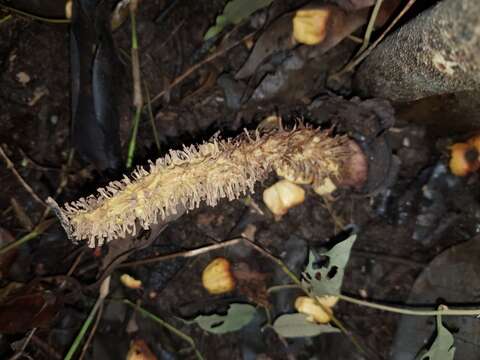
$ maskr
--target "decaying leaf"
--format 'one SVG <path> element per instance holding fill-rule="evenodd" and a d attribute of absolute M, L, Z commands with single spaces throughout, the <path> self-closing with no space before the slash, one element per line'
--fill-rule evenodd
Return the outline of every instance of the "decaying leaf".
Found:
<path fill-rule="evenodd" d="M 234 303 L 230 304 L 226 315 L 220 315 L 216 314 L 208 315 L 198 315 L 193 321 L 199 325 L 204 330 L 216 334 L 221 334 L 236 331 L 248 324 L 253 318 L 256 312 L 256 308 L 254 306 L 247 304 Z"/>
<path fill-rule="evenodd" d="M 286 314 L 282 315 L 276 319 L 273 325 L 273 329 L 281 336 L 286 337 L 310 337 L 319 335 L 325 333 L 334 333 L 339 332 L 339 329 L 327 324 L 318 324 L 308 320 L 307 315 L 300 313 L 296 313 L 294 314 Z"/>
<path fill-rule="evenodd" d="M 43 328 L 49 326 L 61 308 L 61 299 L 52 292 L 44 289 L 40 285 L 24 286 L 13 285 L 13 289 L 4 290 L 6 294 L 3 298 L 0 307 L 0 333 L 8 334 L 11 333 L 21 333 L 37 327 Z"/>
<path fill-rule="evenodd" d="M 455 355 L 454 338 L 452 334 L 446 329 L 442 323 L 441 315 L 437 315 L 436 321 L 437 327 L 437 334 L 435 339 L 433 343 L 430 347 L 428 351 L 421 352 L 415 360 L 453 360 Z"/>
<path fill-rule="evenodd" d="M 238 292 L 244 295 L 248 300 L 248 301 L 259 305 L 268 308 L 270 307 L 269 296 L 267 289 L 267 280 L 270 274 L 259 272 L 250 268 L 248 264 L 244 262 L 240 262 L 235 265 L 234 270 L 234 275 L 238 283 Z M 245 236 L 251 239 L 254 237 Z"/>
<path fill-rule="evenodd" d="M 356 234 L 352 234 L 346 239 L 335 245 L 331 250 L 320 253 L 317 257 L 314 252 L 310 250 L 308 264 L 305 270 L 302 274 L 302 282 L 303 286 L 316 296 L 339 294 L 343 282 L 344 270 L 349 259 L 351 249 L 356 239 Z"/>
<path fill-rule="evenodd" d="M 216 18 L 216 24 L 208 29 L 204 37 L 205 41 L 213 37 L 222 31 L 224 27 L 230 24 L 237 24 L 246 19 L 252 14 L 258 10 L 270 5 L 273 0 L 230 0 L 226 5 L 223 11 L 223 13 Z"/>

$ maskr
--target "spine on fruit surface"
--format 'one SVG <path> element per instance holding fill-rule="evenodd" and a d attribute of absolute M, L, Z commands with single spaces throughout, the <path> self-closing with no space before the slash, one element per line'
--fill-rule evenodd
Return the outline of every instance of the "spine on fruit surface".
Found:
<path fill-rule="evenodd" d="M 257 132 L 241 134 L 238 138 L 223 140 L 216 138 L 197 146 L 184 147 L 183 150 L 172 150 L 164 157 L 150 163 L 148 169 L 139 167 L 129 176 L 124 176 L 123 180 L 110 182 L 106 187 L 98 189 L 96 194 L 65 204 L 61 208 L 52 198 L 49 201 L 71 240 L 87 240 L 90 247 L 98 246 L 117 238 L 136 234 L 139 229 L 148 229 L 154 224 L 177 212 L 181 208 L 189 210 L 199 207 L 202 202 L 213 207 L 222 199 L 234 200 L 253 191 L 255 183 L 263 180 L 273 171 L 285 178 L 312 184 L 319 186 L 327 179 L 339 182 L 345 175 L 343 171 L 344 165 L 352 155 L 352 149 L 346 136 L 332 136 L 331 132 L 311 128 L 302 125 L 292 130 L 280 129 L 261 135 Z"/>

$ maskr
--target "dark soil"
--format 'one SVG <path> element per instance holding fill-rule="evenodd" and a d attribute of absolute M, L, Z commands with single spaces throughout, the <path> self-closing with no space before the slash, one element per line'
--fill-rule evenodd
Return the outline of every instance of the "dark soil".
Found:
<path fill-rule="evenodd" d="M 478 175 L 463 179 L 450 176 L 447 167 L 447 142 L 461 134 L 436 133 L 415 120 L 411 108 L 405 118 L 399 118 L 388 134 L 393 152 L 401 161 L 398 177 L 386 190 L 374 195 L 362 196 L 343 191 L 332 201 L 323 199 L 310 190 L 306 202 L 276 220 L 263 205 L 261 194 L 264 188 L 276 181 L 273 177 L 259 186 L 250 200 L 223 202 L 215 208 L 203 206 L 172 222 L 151 246 L 131 255 L 132 260 L 194 248 L 237 237 L 246 231 L 260 245 L 289 264 L 297 274 L 302 270 L 307 247 L 325 246 L 330 238 L 339 232 L 338 222 L 357 225 L 359 232 L 345 276 L 343 293 L 398 305 L 405 301 L 416 277 L 435 256 L 451 246 L 468 240 L 480 231 L 478 224 L 480 215 Z M 238 332 L 221 336 L 208 334 L 195 326 L 182 323 L 177 317 L 192 317 L 201 312 L 215 311 L 230 302 L 262 300 L 265 296 L 263 287 L 289 282 L 276 264 L 247 246 L 239 245 L 185 260 L 176 259 L 159 263 L 119 269 L 114 272 L 110 293 L 87 357 L 93 359 L 124 359 L 131 339 L 144 339 L 159 359 L 194 358 L 186 344 L 156 323 L 132 313 L 132 309 L 110 299 L 128 298 L 175 325 L 194 339 L 200 352 L 208 359 L 297 358 L 354 359 L 388 359 L 399 316 L 341 302 L 335 309 L 335 314 L 370 355 L 365 357 L 358 352 L 347 337 L 340 334 L 324 335 L 310 339 L 280 340 L 271 329 L 251 325 Z M 67 25 L 50 24 L 15 16 L 0 25 L 0 142 L 20 174 L 42 199 L 55 194 L 63 178 L 67 180 L 58 202 L 74 200 L 105 182 L 105 178 L 76 155 L 68 167 L 70 120 L 69 29 Z M 0 358 L 7 358 L 13 354 L 10 344 L 22 339 L 30 328 L 39 326 L 26 351 L 35 359 L 63 358 L 98 295 L 98 287 L 93 286 L 101 273 L 101 251 L 70 242 L 56 222 L 44 234 L 15 249 L 15 260 L 7 266 L 0 255 L 0 288 L 14 282 L 29 283 L 30 294 L 48 289 L 56 295 L 51 315 L 42 313 L 45 318 L 0 335 Z M 249 105 L 243 112 L 227 108 L 224 92 L 216 83 L 218 74 L 239 69 L 249 52 L 242 44 L 201 68 L 152 107 L 162 149 L 156 149 L 151 125 L 146 114 L 142 119 L 138 135 L 135 163 L 142 164 L 183 143 L 199 143 L 220 130 L 225 136 L 239 134 L 243 127 L 254 128 L 272 109 L 288 120 L 309 114 L 305 102 L 280 100 L 260 105 Z M 163 17 L 168 1 L 143 1 L 138 14 L 138 34 L 141 47 L 142 77 L 153 97 L 177 76 L 208 55 L 202 37 L 223 6 L 221 1 L 180 1 Z M 44 210 L 20 184 L 17 178 L 0 161 L 0 226 L 18 239 L 32 230 L 28 225 L 38 223 Z M 228 257 L 236 266 L 246 266 L 252 272 L 266 275 L 261 284 L 224 296 L 210 296 L 201 286 L 201 270 L 216 256 Z M 129 63 L 125 63 L 125 71 L 119 75 L 126 83 L 120 134 L 125 156 L 131 128 L 132 110 L 129 106 L 131 82 Z M 274 306 L 274 315 L 293 310 L 294 292 L 286 291 L 267 298 Z M 129 54 L 131 25 L 127 22 L 113 34 L 117 47 Z M 142 290 L 125 289 L 118 280 L 124 271 L 143 281 Z M 63 277 L 83 250 L 82 256 L 67 285 L 62 285 Z M 247 26 L 233 36 L 240 38 L 249 31 Z M 264 211 L 258 212 L 252 202 Z M 42 278 L 42 284 L 31 283 Z M 21 210 L 11 204 L 15 200 Z M 134 322 L 138 330 L 130 330 Z"/>

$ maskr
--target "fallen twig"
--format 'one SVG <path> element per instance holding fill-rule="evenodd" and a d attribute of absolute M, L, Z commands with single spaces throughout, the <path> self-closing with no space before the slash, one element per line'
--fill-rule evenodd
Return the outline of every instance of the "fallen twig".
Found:
<path fill-rule="evenodd" d="M 57 24 L 69 24 L 71 20 L 67 19 L 54 19 L 40 16 L 36 15 L 20 10 L 14 8 L 7 5 L 1 4 L 0 3 L 0 8 L 2 8 L 5 10 L 10 12 L 27 18 L 44 22 L 52 23 Z M 2 19 L 2 23 L 3 21 L 5 19 Z"/>
<path fill-rule="evenodd" d="M 10 159 L 5 152 L 2 146 L 0 144 L 0 155 L 4 160 L 8 169 L 10 169 L 14 175 L 20 183 L 25 189 L 31 195 L 33 199 L 43 206 L 48 208 L 48 206 L 35 192 L 32 188 L 23 178 L 16 169 L 13 162 Z"/>
<path fill-rule="evenodd" d="M 120 265 L 116 268 L 122 268 L 136 266 L 144 265 L 168 260 L 175 258 L 181 257 L 186 258 L 194 257 L 198 255 L 216 250 L 237 244 L 243 241 L 243 238 L 237 238 L 229 240 L 220 243 L 206 246 L 190 250 L 183 251 L 170 254 L 162 255 L 154 257 L 136 261 L 126 262 Z"/>
<path fill-rule="evenodd" d="M 15 354 L 11 357 L 10 356 L 9 360 L 15 360 L 25 355 L 25 350 L 37 329 L 38 328 L 35 328 L 31 329 L 23 342 L 21 348 L 17 350 Z"/>
<path fill-rule="evenodd" d="M 254 32 L 247 35 L 238 41 L 224 48 L 218 50 L 203 60 L 187 69 L 186 71 L 174 79 L 170 85 L 169 85 L 163 90 L 152 98 L 151 103 L 153 103 L 158 100 L 176 86 L 193 73 L 201 67 L 206 64 L 212 61 L 218 57 L 224 54 L 235 47 L 251 38 L 256 34 Z"/>
<path fill-rule="evenodd" d="M 363 52 L 368 46 L 370 42 L 371 35 L 373 31 L 376 19 L 378 15 L 380 9 L 383 2 L 383 0 L 376 0 L 376 2 L 369 20 L 365 34 L 362 45 L 356 55 L 357 56 Z"/>
<path fill-rule="evenodd" d="M 147 104 L 146 104 L 148 112 L 148 114 L 154 137 L 155 142 L 158 152 L 162 151 L 161 150 L 160 140 L 159 140 L 157 128 L 155 122 L 155 116 L 154 118 L 151 102 L 150 91 L 149 93 L 148 85 L 144 83 L 145 94 L 147 99 Z"/>
<path fill-rule="evenodd" d="M 408 10 L 412 7 L 416 0 L 410 0 L 405 6 L 379 37 L 368 47 L 361 53 L 356 56 L 341 70 L 335 74 L 332 75 L 333 78 L 338 78 L 344 74 L 352 71 L 373 51 L 391 30 L 398 22 Z"/>

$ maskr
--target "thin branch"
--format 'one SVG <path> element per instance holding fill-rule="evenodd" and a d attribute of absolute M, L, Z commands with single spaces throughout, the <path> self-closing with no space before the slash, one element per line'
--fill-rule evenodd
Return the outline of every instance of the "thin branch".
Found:
<path fill-rule="evenodd" d="M 148 114 L 154 137 L 155 142 L 158 152 L 162 151 L 161 150 L 160 139 L 159 141 L 158 131 L 155 122 L 155 116 L 154 118 L 152 107 L 150 94 L 147 83 L 144 83 L 145 94 L 147 99 L 147 104 L 146 104 L 148 112 Z"/>
<path fill-rule="evenodd" d="M 38 328 L 34 328 L 30 330 L 23 343 L 22 344 L 21 348 L 17 351 L 16 352 L 13 356 L 8 359 L 11 360 L 16 360 L 25 355 L 25 350 L 37 329 Z"/>
<path fill-rule="evenodd" d="M 57 188 L 53 197 L 56 200 L 67 186 L 68 184 L 68 171 L 72 164 L 75 152 L 73 148 L 71 148 L 68 155 L 67 162 L 66 164 L 62 166 L 59 178 L 59 184 Z M 50 206 L 48 206 L 43 213 L 40 221 L 42 221 L 50 214 L 51 210 L 52 210 Z"/>
<path fill-rule="evenodd" d="M 346 302 L 383 311 L 405 315 L 418 316 L 434 316 L 438 315 L 447 316 L 480 316 L 480 309 L 465 309 L 459 308 L 451 309 L 444 305 L 436 310 L 428 309 L 420 309 L 417 307 L 400 307 L 381 304 L 359 299 L 342 294 L 335 294 L 338 298 Z M 287 284 L 285 285 L 279 285 L 270 287 L 267 291 L 268 293 L 288 289 L 302 289 L 302 287 L 297 284 Z"/>
<path fill-rule="evenodd" d="M 71 21 L 68 19 L 56 19 L 44 17 L 36 15 L 8 6 L 9 5 L 0 4 L 0 8 L 2 8 L 5 10 L 18 15 L 35 20 L 36 20 L 49 23 L 60 24 L 69 24 Z"/>
<path fill-rule="evenodd" d="M 362 53 L 368 46 L 370 42 L 371 35 L 373 31 L 376 19 L 378 15 L 380 9 L 383 2 L 383 0 L 376 0 L 376 2 L 373 10 L 368 24 L 367 27 L 364 38 L 363 43 L 356 56 Z"/>
<path fill-rule="evenodd" d="M 170 85 L 152 98 L 151 103 L 153 103 L 158 100 L 164 95 L 170 91 L 185 79 L 201 67 L 206 64 L 210 62 L 234 48 L 240 44 L 248 40 L 254 36 L 255 32 L 254 32 L 247 35 L 240 40 L 230 45 L 215 52 L 203 60 L 187 69 L 186 71 L 174 79 Z"/>
<path fill-rule="evenodd" d="M 43 206 L 48 208 L 48 206 L 35 192 L 32 188 L 23 178 L 16 169 L 13 162 L 10 159 L 5 152 L 2 146 L 0 144 L 0 155 L 4 160 L 8 169 L 10 169 L 14 175 L 20 183 L 25 189 L 31 195 L 33 199 Z"/>
<path fill-rule="evenodd" d="M 14 17 L 10 14 L 5 16 L 1 19 L 0 20 L 0 25 L 8 21 Z"/>
<path fill-rule="evenodd" d="M 138 131 L 139 123 L 141 116 L 142 109 L 140 108 L 136 108 L 134 117 L 133 122 L 133 128 L 131 137 L 128 148 L 127 157 L 126 167 L 131 168 L 135 151 L 136 146 L 136 142 Z"/>
<path fill-rule="evenodd" d="M 398 22 L 408 10 L 412 7 L 416 0 L 410 0 L 395 18 L 388 26 L 382 34 L 367 48 L 363 52 L 357 56 L 352 60 L 341 70 L 337 73 L 331 76 L 335 77 L 339 77 L 345 73 L 352 71 L 373 51 L 391 30 Z"/>
<path fill-rule="evenodd" d="M 336 295 L 342 300 L 355 304 L 379 310 L 406 315 L 419 316 L 434 316 L 438 315 L 447 316 L 480 316 L 480 309 L 452 309 L 445 307 L 441 309 L 434 310 L 426 309 L 422 310 L 417 308 L 397 307 L 375 303 L 340 294 L 341 295 Z"/>
<path fill-rule="evenodd" d="M 154 257 L 136 261 L 127 262 L 119 265 L 117 268 L 123 268 L 144 265 L 164 261 L 179 257 L 187 258 L 194 257 L 198 255 L 219 249 L 237 244 L 243 241 L 243 238 L 236 238 L 234 239 L 225 241 L 220 243 L 197 248 L 195 249 L 178 252 L 173 253 Z"/>

